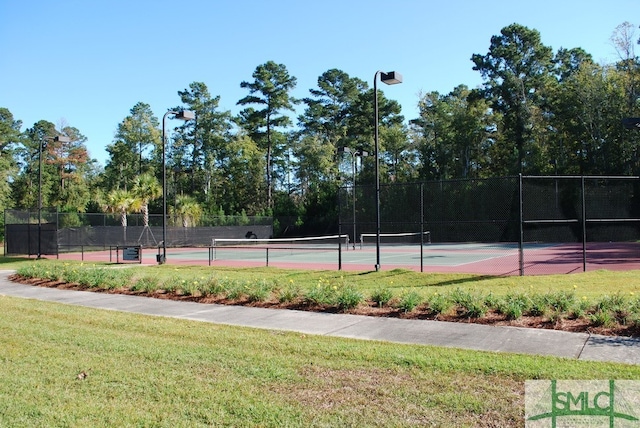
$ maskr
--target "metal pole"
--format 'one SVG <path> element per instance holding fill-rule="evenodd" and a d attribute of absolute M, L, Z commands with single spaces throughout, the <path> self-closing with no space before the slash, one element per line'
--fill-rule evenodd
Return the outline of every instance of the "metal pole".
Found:
<path fill-rule="evenodd" d="M 583 272 L 586 272 L 587 268 L 587 245 L 586 247 L 587 239 L 587 234 L 586 209 L 586 197 L 585 178 L 583 175 L 581 178 L 581 188 L 582 198 L 581 203 L 582 207 L 581 211 L 582 221 L 582 254 L 583 268 Z"/>
<path fill-rule="evenodd" d="M 352 199 L 353 210 L 352 208 L 353 214 L 353 240 L 352 247 L 355 251 L 356 241 L 356 188 L 357 160 L 356 153 L 352 153 L 352 162 L 353 184 L 353 192 Z"/>
<path fill-rule="evenodd" d="M 373 86 L 374 90 L 374 141 L 375 149 L 374 147 L 375 165 L 375 194 L 376 216 L 376 259 L 375 270 L 379 271 L 381 266 L 380 257 L 380 234 L 381 230 L 380 207 L 380 189 L 379 166 L 379 157 L 378 118 L 378 102 L 377 83 L 378 77 L 381 72 L 377 71 L 374 76 Z"/>
<path fill-rule="evenodd" d="M 169 111 L 164 114 L 162 124 L 162 165 L 163 171 L 162 175 L 163 201 L 162 233 L 162 254 L 157 261 L 159 265 L 160 264 L 164 264 L 166 261 L 166 219 L 167 215 L 166 196 L 167 191 L 166 182 L 166 152 L 165 125 L 166 119 L 169 114 L 175 114 L 171 111 Z"/>
<path fill-rule="evenodd" d="M 342 228 L 341 215 L 339 214 L 338 217 L 338 270 L 342 270 L 342 247 L 341 242 L 342 232 Z M 338 213 L 340 213 L 341 213 L 342 204 L 341 201 L 342 200 L 340 191 L 338 191 Z"/>
<path fill-rule="evenodd" d="M 379 169 L 379 161 L 378 116 L 378 103 L 377 82 L 379 74 L 385 84 L 395 84 L 402 83 L 402 76 L 398 73 L 394 71 L 386 73 L 379 71 L 377 71 L 374 76 L 374 80 L 373 84 L 374 88 L 374 120 L 375 160 L 376 192 L 376 271 L 380 271 L 380 234 L 381 230 L 380 221 L 380 192 Z"/>
<path fill-rule="evenodd" d="M 39 174 L 38 197 L 38 245 L 37 258 L 40 259 L 41 257 L 41 234 L 42 224 L 41 220 L 42 202 L 42 159 L 43 145 L 43 141 L 41 138 L 39 146 Z"/>
<path fill-rule="evenodd" d="M 424 213 L 424 183 L 420 183 L 420 226 L 420 271 L 424 273 Z"/>
<path fill-rule="evenodd" d="M 196 119 L 195 112 L 187 110 L 180 111 L 182 112 L 168 111 L 164 114 L 162 121 L 162 160 L 163 194 L 163 199 L 162 238 L 162 255 L 158 254 L 157 259 L 158 264 L 166 263 L 166 239 L 167 203 L 166 157 L 166 140 L 165 133 L 166 124 L 165 126 L 166 119 L 169 114 L 175 115 L 175 118 L 187 121 Z"/>
<path fill-rule="evenodd" d="M 518 177 L 519 179 L 518 183 L 519 205 L 519 229 L 518 238 L 519 260 L 519 270 L 520 276 L 524 276 L 525 272 L 524 271 L 524 224 L 523 193 L 523 177 L 521 172 Z"/>

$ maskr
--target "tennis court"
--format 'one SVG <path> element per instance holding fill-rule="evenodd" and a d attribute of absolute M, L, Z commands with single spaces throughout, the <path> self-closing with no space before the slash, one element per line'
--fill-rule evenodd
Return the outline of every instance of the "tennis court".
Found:
<path fill-rule="evenodd" d="M 520 275 L 522 266 L 525 274 L 541 274 L 570 273 L 601 269 L 620 270 L 640 269 L 640 243 L 591 243 L 584 250 L 581 244 L 556 243 L 552 244 L 529 243 L 524 245 L 522 254 L 517 243 L 392 243 L 381 239 L 380 252 L 380 263 L 382 271 L 400 268 L 426 272 L 444 272 L 499 275 Z M 374 271 L 377 258 L 375 239 L 354 245 L 345 239 L 333 237 L 309 238 L 299 241 L 286 239 L 278 240 L 218 240 L 211 247 L 189 248 L 167 248 L 167 264 L 251 267 L 267 266 L 298 269 Z M 95 251 L 80 253 L 60 253 L 59 259 L 122 262 L 122 254 L 113 249 L 106 251 Z M 156 264 L 157 248 L 143 248 L 140 252 L 140 262 L 144 264 Z"/>

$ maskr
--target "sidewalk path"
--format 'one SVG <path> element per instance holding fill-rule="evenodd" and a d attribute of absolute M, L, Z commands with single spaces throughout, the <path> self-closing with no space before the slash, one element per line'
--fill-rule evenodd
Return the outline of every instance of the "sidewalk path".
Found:
<path fill-rule="evenodd" d="M 198 321 L 274 330 L 284 330 L 317 335 L 450 347 L 486 351 L 555 356 L 583 360 L 617 362 L 640 365 L 640 338 L 617 337 L 550 330 L 422 320 L 410 320 L 342 314 L 331 314 L 291 310 L 283 310 L 174 301 L 135 296 L 46 288 L 14 283 L 8 280 L 11 271 L 0 271 L 0 295 L 32 299 L 102 309 L 179 318 Z"/>

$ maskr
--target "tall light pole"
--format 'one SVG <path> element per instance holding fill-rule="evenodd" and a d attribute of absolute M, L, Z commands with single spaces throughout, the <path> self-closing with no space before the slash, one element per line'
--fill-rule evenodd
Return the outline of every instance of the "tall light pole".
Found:
<path fill-rule="evenodd" d="M 64 142 L 62 143 L 70 142 L 70 137 L 63 135 L 59 135 L 54 137 L 45 137 L 40 140 L 39 149 L 39 159 L 38 182 L 39 180 L 38 189 L 38 245 L 37 258 L 40 259 L 42 255 L 41 237 L 42 233 L 42 214 L 41 216 L 42 208 L 42 163 L 43 147 L 45 140 L 49 140 L 57 142 Z"/>
<path fill-rule="evenodd" d="M 166 149 L 165 126 L 166 119 L 168 115 L 174 115 L 174 118 L 186 121 L 195 119 L 195 112 L 189 110 L 177 111 L 168 111 L 164 114 L 162 122 L 162 164 L 163 172 L 162 176 L 163 196 L 162 239 L 162 254 L 159 254 L 157 258 L 157 263 L 162 264 L 166 263 L 166 232 L 167 210 L 166 162 Z"/>
<path fill-rule="evenodd" d="M 402 78 L 401 74 L 394 71 L 388 72 L 377 71 L 374 76 L 373 84 L 374 86 L 374 118 L 375 166 L 375 184 L 376 189 L 375 194 L 376 216 L 376 261 L 375 270 L 380 271 L 380 235 L 381 229 L 380 206 L 380 188 L 379 165 L 379 143 L 378 132 L 379 128 L 378 117 L 378 98 L 377 85 L 378 75 L 383 83 L 390 85 L 402 83 Z"/>

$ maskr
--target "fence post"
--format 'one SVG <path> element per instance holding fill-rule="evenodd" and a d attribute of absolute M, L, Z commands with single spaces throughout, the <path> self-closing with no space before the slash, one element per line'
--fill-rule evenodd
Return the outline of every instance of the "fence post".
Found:
<path fill-rule="evenodd" d="M 341 239 L 342 235 L 341 208 L 342 210 L 341 201 L 341 193 L 342 188 L 339 188 L 338 191 L 338 270 L 342 270 L 342 250 Z"/>
<path fill-rule="evenodd" d="M 518 238 L 519 258 L 519 266 L 520 276 L 524 276 L 524 250 L 523 246 L 524 236 L 524 224 L 523 201 L 523 177 L 521 172 L 519 175 L 519 183 L 518 188 L 519 192 L 519 234 Z"/>
<path fill-rule="evenodd" d="M 420 233 L 421 231 L 420 238 L 420 271 L 424 273 L 424 213 L 424 183 L 420 182 L 420 218 L 421 228 Z"/>
<path fill-rule="evenodd" d="M 582 208 L 581 206 L 582 224 L 582 248 L 583 268 L 583 272 L 586 272 L 586 262 L 587 264 L 586 255 L 586 241 L 587 237 L 586 226 L 586 200 L 585 193 L 586 195 L 585 180 L 584 174 L 581 178 L 581 194 L 582 198 L 581 202 Z"/>

